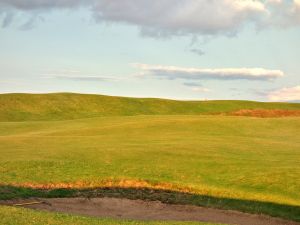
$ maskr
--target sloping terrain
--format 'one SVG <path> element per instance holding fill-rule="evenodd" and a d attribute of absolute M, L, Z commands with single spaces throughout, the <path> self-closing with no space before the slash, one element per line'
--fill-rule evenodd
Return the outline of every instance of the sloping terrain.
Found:
<path fill-rule="evenodd" d="M 151 99 L 135 98 L 117 97 L 98 95 L 75 94 L 69 93 L 57 93 L 53 94 L 0 94 L 0 121 L 15 121 L 38 120 L 60 120 L 86 118 L 102 116 L 122 116 L 145 115 L 190 115 L 232 113 L 241 110 L 251 110 L 255 109 L 266 110 L 272 110 L 276 109 L 292 111 L 295 110 L 300 110 L 300 104 L 292 103 L 266 103 L 246 101 L 180 101 L 160 99 Z M 293 113 L 286 112 L 287 115 Z"/>
<path fill-rule="evenodd" d="M 37 95 L 27 94 L 0 94 L 0 200 L 32 198 L 59 198 L 63 197 L 82 198 L 97 198 L 101 197 L 139 199 L 168 203 L 236 210 L 254 214 L 263 214 L 300 222 L 300 163 L 300 116 L 300 104 L 278 103 L 266 103 L 243 101 L 180 101 L 157 99 L 144 99 L 62 93 Z M 0 215 L 10 215 L 0 219 L 7 221 L 16 221 L 12 224 L 26 224 L 26 218 L 30 217 L 46 225 L 44 217 L 62 224 L 67 223 L 88 224 L 80 221 L 89 221 L 95 224 L 102 223 L 97 220 L 60 216 L 0 206 Z M 122 221 L 118 224 L 153 224 L 150 223 Z M 106 224 L 117 224 L 115 220 Z M 168 222 L 154 224 L 174 224 Z M 14 217 L 14 213 L 22 216 Z"/>

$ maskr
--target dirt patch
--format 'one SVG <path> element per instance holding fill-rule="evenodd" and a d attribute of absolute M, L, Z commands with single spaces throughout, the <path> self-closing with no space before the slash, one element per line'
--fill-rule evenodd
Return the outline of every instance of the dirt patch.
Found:
<path fill-rule="evenodd" d="M 206 208 L 194 206 L 165 204 L 157 201 L 132 200 L 115 198 L 65 198 L 41 199 L 35 198 L 35 199 L 3 201 L 0 201 L 0 204 L 14 206 L 12 205 L 20 204 L 24 207 L 33 209 L 50 211 L 97 217 L 105 217 L 121 219 L 146 220 L 160 220 L 183 221 L 195 221 L 243 225 L 300 225 L 300 223 L 284 220 L 263 215 L 255 215 L 228 210 L 223 210 Z M 25 204 L 31 202 L 35 204 Z"/>
<path fill-rule="evenodd" d="M 242 116 L 259 117 L 266 118 L 271 117 L 269 118 L 276 117 L 299 117 L 300 115 L 300 110 L 265 110 L 259 109 L 251 110 L 247 109 L 243 109 L 241 110 L 229 113 L 229 115 L 238 116 Z"/>

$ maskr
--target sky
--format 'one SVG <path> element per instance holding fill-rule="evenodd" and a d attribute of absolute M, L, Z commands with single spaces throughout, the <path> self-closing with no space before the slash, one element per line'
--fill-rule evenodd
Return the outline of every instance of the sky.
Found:
<path fill-rule="evenodd" d="M 0 0 L 0 93 L 38 93 L 61 92 L 91 93 L 120 96 L 150 97 L 191 100 L 236 99 L 263 101 L 300 101 L 300 0 L 120 0 Z"/>

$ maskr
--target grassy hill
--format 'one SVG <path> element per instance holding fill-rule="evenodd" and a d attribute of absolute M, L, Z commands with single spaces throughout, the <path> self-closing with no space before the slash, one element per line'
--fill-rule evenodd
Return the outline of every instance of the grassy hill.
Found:
<path fill-rule="evenodd" d="M 300 104 L 282 103 L 266 103 L 246 101 L 179 101 L 159 99 L 146 99 L 63 93 L 54 94 L 0 94 L 0 199 L 36 197 L 107 196 L 157 200 L 170 203 L 191 204 L 195 205 L 238 210 L 252 213 L 265 214 L 300 221 L 300 150 L 300 117 L 270 118 L 237 117 L 243 115 L 255 116 L 264 111 L 270 112 L 271 117 L 277 113 L 284 116 L 286 112 L 300 113 Z M 59 218 L 55 215 L 0 206 L 0 218 L 7 224 L 23 224 L 34 219 L 39 224 L 68 224 L 100 224 L 104 221 L 68 216 Z M 110 221 L 104 224 L 131 224 L 124 221 Z M 145 222 L 132 224 L 150 224 Z"/>
<path fill-rule="evenodd" d="M 229 113 L 244 109 L 267 109 L 296 110 L 300 110 L 300 104 L 292 103 L 267 103 L 247 101 L 180 101 L 160 99 L 155 99 L 116 97 L 100 95 L 74 94 L 72 93 L 56 93 L 52 94 L 0 94 L 0 121 L 15 121 L 38 120 L 60 120 L 71 119 L 88 118 L 102 116 L 122 116 L 145 115 L 188 115 L 211 114 Z"/>

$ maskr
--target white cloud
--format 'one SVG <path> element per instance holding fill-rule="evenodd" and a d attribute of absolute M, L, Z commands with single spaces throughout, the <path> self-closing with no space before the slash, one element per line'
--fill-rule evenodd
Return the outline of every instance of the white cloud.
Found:
<path fill-rule="evenodd" d="M 288 88 L 283 88 L 279 90 L 274 91 L 268 94 L 268 98 L 272 101 L 296 101 L 300 100 L 300 85 L 297 86 Z"/>
<path fill-rule="evenodd" d="M 253 20 L 267 13 L 263 3 L 259 1 L 245 0 L 214 0 L 210 1 L 204 0 L 151 0 L 125 0 L 119 1 L 103 0 L 97 2 L 94 12 L 98 21 L 103 21 L 120 22 L 139 26 L 144 35 L 162 36 L 171 35 L 200 34 L 233 33 L 245 23 Z"/>
<path fill-rule="evenodd" d="M 261 68 L 225 68 L 215 69 L 189 68 L 170 66 L 155 65 L 141 64 L 137 63 L 132 65 L 136 68 L 142 70 L 142 75 L 152 75 L 158 77 L 169 79 L 175 79 L 198 80 L 208 79 L 227 80 L 271 80 L 280 77 L 284 76 L 283 72 L 279 70 L 269 70 Z"/>
<path fill-rule="evenodd" d="M 43 12 L 53 9 L 60 9 L 80 7 L 85 7 L 90 9 L 97 22 L 122 23 L 129 24 L 139 27 L 143 35 L 154 36 L 196 35 L 207 34 L 211 35 L 220 34 L 232 35 L 240 30 L 245 24 L 252 23 L 260 27 L 279 25 L 282 26 L 291 25 L 295 26 L 300 24 L 299 14 L 300 8 L 299 0 L 291 0 L 287 1 L 279 0 L 151 0 L 153 1 L 145 0 L 0 0 L 0 11 L 15 9 L 29 12 L 34 11 Z"/>

